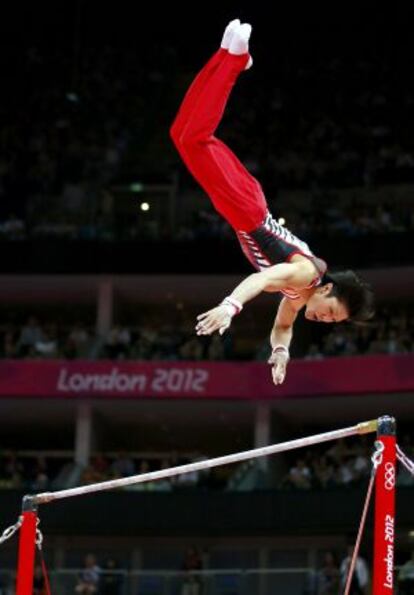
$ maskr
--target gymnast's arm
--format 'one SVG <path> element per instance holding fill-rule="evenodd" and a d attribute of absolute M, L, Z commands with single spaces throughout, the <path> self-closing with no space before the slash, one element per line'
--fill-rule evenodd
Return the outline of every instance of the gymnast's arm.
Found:
<path fill-rule="evenodd" d="M 302 259 L 296 262 L 278 264 L 267 268 L 262 271 L 253 274 L 244 279 L 220 305 L 198 316 L 196 330 L 198 335 L 209 335 L 218 330 L 222 334 L 230 325 L 233 316 L 240 312 L 244 304 L 257 296 L 262 292 L 276 292 L 287 287 L 298 289 L 304 288 L 311 283 L 315 273 L 313 264 L 307 259 Z"/>
<path fill-rule="evenodd" d="M 268 362 L 272 367 L 272 375 L 274 384 L 280 384 L 284 381 L 286 373 L 286 368 L 290 358 L 289 349 L 293 334 L 293 329 L 294 323 L 300 310 L 305 304 L 305 300 L 301 298 L 294 300 L 284 297 L 280 302 L 270 336 L 270 340 L 272 352 Z"/>

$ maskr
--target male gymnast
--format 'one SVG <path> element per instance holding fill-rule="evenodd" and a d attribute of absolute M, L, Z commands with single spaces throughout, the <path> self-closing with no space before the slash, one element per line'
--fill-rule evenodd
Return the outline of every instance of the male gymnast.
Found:
<path fill-rule="evenodd" d="M 228 147 L 214 135 L 219 124 L 231 91 L 239 75 L 253 64 L 248 48 L 252 26 L 235 19 L 226 27 L 220 47 L 196 78 L 187 92 L 171 129 L 172 139 L 188 169 L 207 193 L 216 209 L 234 229 L 245 255 L 257 271 L 246 278 L 216 307 L 198 316 L 196 328 L 197 335 L 209 335 L 218 330 L 221 335 L 230 325 L 233 317 L 241 311 L 244 304 L 263 292 L 281 292 L 283 297 L 279 305 L 270 337 L 272 352 L 268 361 L 272 368 L 273 383 L 279 384 L 284 381 L 295 319 L 302 307 L 307 320 L 329 323 L 347 320 L 357 322 L 368 320 L 373 314 L 373 295 L 369 286 L 350 270 L 328 274 L 326 263 L 312 253 L 309 246 L 276 221 L 270 213 L 260 184 L 246 169 Z"/>

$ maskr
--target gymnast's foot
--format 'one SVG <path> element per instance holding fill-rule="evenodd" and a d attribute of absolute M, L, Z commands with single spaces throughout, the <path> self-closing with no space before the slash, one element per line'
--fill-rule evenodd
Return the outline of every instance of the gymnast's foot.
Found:
<path fill-rule="evenodd" d="M 234 27 L 231 38 L 228 50 L 230 54 L 237 55 L 249 54 L 249 41 L 252 29 L 251 25 L 247 23 L 243 23 Z M 252 66 L 253 61 L 250 55 L 247 63 L 245 68 L 246 70 Z"/>
<path fill-rule="evenodd" d="M 240 20 L 238 19 L 234 19 L 228 24 L 224 32 L 223 37 L 221 43 L 221 48 L 227 50 L 228 50 L 235 30 L 240 26 Z"/>

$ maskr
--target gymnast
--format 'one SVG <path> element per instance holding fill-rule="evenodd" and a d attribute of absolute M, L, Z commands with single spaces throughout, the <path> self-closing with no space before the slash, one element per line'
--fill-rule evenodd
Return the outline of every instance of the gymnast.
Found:
<path fill-rule="evenodd" d="M 172 139 L 186 166 L 210 198 L 215 208 L 234 229 L 245 255 L 257 271 L 244 279 L 218 306 L 197 316 L 196 331 L 198 335 L 209 335 L 217 331 L 221 334 L 230 326 L 233 317 L 240 313 L 245 303 L 263 292 L 281 292 L 283 296 L 279 305 L 270 337 L 271 353 L 268 362 L 272 367 L 273 382 L 278 385 L 284 381 L 295 319 L 303 307 L 305 318 L 311 321 L 330 323 L 346 321 L 363 322 L 373 316 L 373 292 L 353 271 L 327 272 L 327 263 L 313 254 L 308 245 L 275 220 L 269 210 L 260 184 L 245 168 L 230 149 L 214 135 L 219 124 L 231 91 L 239 75 L 253 64 L 249 51 L 249 42 L 252 26 L 235 19 L 226 27 L 220 47 L 196 78 L 187 92 L 171 129 Z"/>

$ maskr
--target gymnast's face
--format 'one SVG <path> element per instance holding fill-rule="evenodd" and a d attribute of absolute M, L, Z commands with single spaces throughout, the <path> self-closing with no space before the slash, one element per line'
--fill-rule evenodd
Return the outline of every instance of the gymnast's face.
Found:
<path fill-rule="evenodd" d="M 329 283 L 317 288 L 310 298 L 308 300 L 306 305 L 305 316 L 308 320 L 327 323 L 338 322 L 342 322 L 348 318 L 348 313 L 344 304 L 335 296 L 330 295 L 332 288 L 332 283 Z"/>

